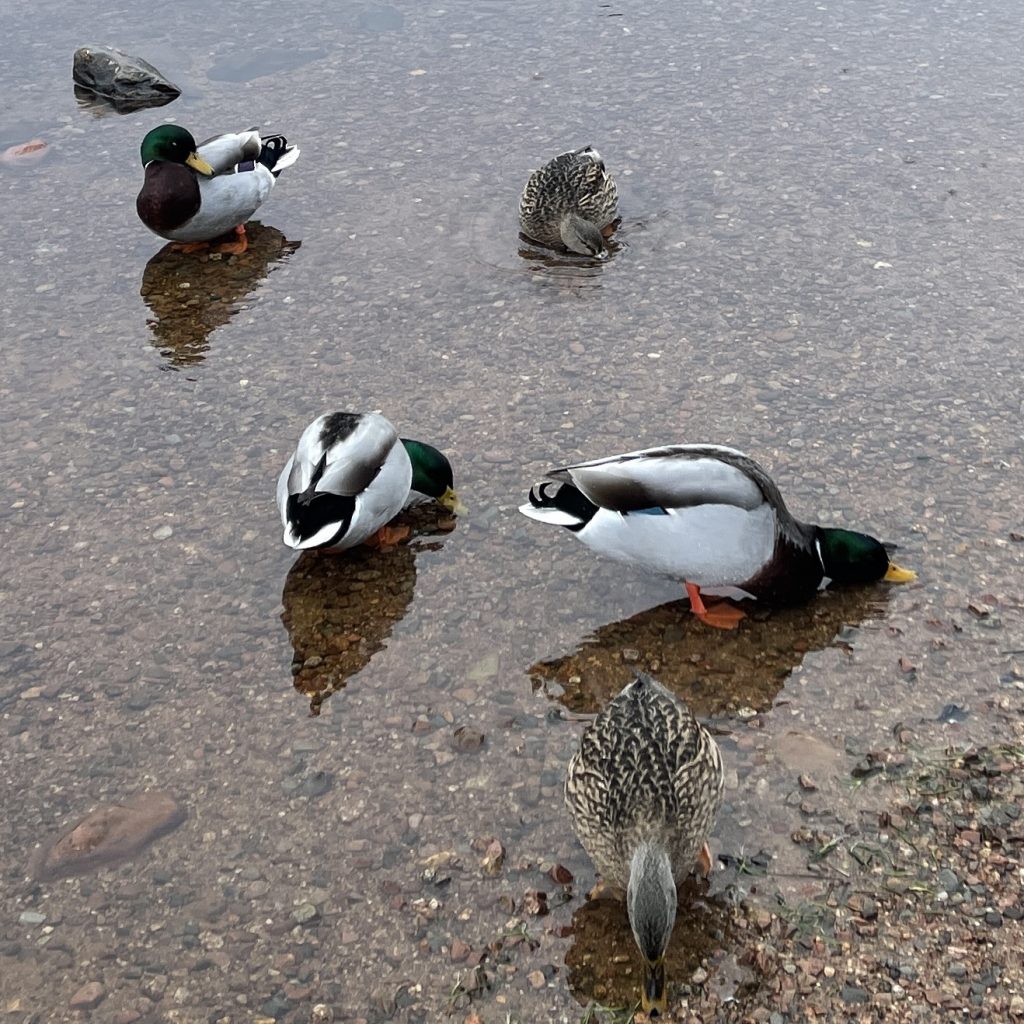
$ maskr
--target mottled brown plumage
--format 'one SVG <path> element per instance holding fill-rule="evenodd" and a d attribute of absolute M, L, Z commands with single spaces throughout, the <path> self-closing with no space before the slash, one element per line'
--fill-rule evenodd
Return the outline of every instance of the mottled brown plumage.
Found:
<path fill-rule="evenodd" d="M 684 703 L 650 676 L 641 673 L 608 705 L 582 735 L 580 748 L 570 762 L 564 793 L 577 834 L 603 880 L 625 890 L 629 876 L 630 857 L 638 841 L 662 842 L 669 852 L 677 883 L 689 873 L 716 817 L 722 794 L 722 766 L 717 744 Z"/>
<path fill-rule="evenodd" d="M 645 961 L 644 1009 L 665 1008 L 664 956 L 676 914 L 676 887 L 694 867 L 712 826 L 722 798 L 723 768 L 717 744 L 684 703 L 648 675 L 641 673 L 602 711 L 581 738 L 580 748 L 570 761 L 564 795 L 579 838 L 605 883 L 626 891 L 627 908 L 634 937 Z"/>
<path fill-rule="evenodd" d="M 592 255 L 605 252 L 604 238 L 608 236 L 618 216 L 616 186 L 597 151 L 588 146 L 577 150 L 561 154 L 531 174 L 521 196 L 519 211 L 521 232 L 528 238 L 549 247 Z"/>

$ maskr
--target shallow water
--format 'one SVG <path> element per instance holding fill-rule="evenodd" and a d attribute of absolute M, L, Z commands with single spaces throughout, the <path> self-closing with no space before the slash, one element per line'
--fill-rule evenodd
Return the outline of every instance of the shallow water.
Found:
<path fill-rule="evenodd" d="M 97 1020 L 135 1008 L 148 1020 L 307 1020 L 313 1002 L 331 1004 L 341 1020 L 432 1020 L 465 1003 L 473 956 L 501 937 L 473 1003 L 486 1021 L 578 1021 L 587 999 L 626 1000 L 634 982 L 597 977 L 584 956 L 594 934 L 582 905 L 593 876 L 561 806 L 560 781 L 581 723 L 638 666 L 653 669 L 714 720 L 731 775 L 714 846 L 731 857 L 773 854 L 759 891 L 797 899 L 803 879 L 790 842 L 796 775 L 813 773 L 824 799 L 857 813 L 849 770 L 904 722 L 922 746 L 1002 740 L 1020 704 L 1021 598 L 1021 142 L 1015 129 L 1022 29 L 1012 4 L 726 4 L 501 3 L 240 5 L 208 7 L 7 6 L 0 148 L 41 137 L 50 151 L 34 166 L 0 166 L 3 230 L 2 650 L 0 774 L 7 827 L 0 832 L 0 1002 L 13 1022 L 73 1020 L 68 1000 L 89 980 L 105 986 Z M 801 518 L 862 528 L 897 543 L 918 584 L 844 594 L 713 635 L 673 606 L 680 588 L 599 560 L 565 534 L 530 523 L 514 511 L 531 482 L 554 464 L 680 439 L 735 444 L 764 462 Z M 384 558 L 306 571 L 280 543 L 272 485 L 303 425 L 326 408 L 380 409 L 403 430 L 449 451 L 469 516 Z M 168 116 L 205 135 L 256 124 L 285 134 L 303 150 L 259 215 L 251 254 L 217 263 L 168 255 L 134 217 L 141 135 Z M 518 190 L 538 161 L 584 142 L 597 146 L 621 185 L 621 249 L 602 267 L 523 258 L 514 220 Z M 51 884 L 29 879 L 31 852 L 96 807 L 147 789 L 169 790 L 188 806 L 188 822 L 127 864 Z M 74 48 L 105 42 L 148 58 L 185 91 L 171 106 L 119 117 L 76 102 L 69 72 Z M 718 878 L 688 916 L 720 931 L 727 883 Z M 496 879 L 478 871 L 480 839 L 503 842 L 507 864 Z M 600 927 L 614 964 L 633 972 L 628 932 Z M 677 978 L 699 961 L 703 940 L 679 933 Z M 325 678 L 333 694 L 309 716 L 309 677 Z M 455 856 L 438 881 L 422 862 L 446 850 Z M 577 877 L 567 892 L 545 873 L 557 861 Z M 549 892 L 549 916 L 524 911 L 535 889 Z M 961 724 L 936 720 L 951 702 L 968 709 Z M 43 926 L 18 922 L 25 909 L 46 914 Z"/>

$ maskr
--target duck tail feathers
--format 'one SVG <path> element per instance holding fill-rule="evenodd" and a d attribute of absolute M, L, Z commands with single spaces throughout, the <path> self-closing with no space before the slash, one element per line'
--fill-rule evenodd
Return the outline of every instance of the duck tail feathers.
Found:
<path fill-rule="evenodd" d="M 258 160 L 276 177 L 285 169 L 295 163 L 299 157 L 300 151 L 297 146 L 289 144 L 283 135 L 274 135 L 263 138 L 260 154 Z"/>
<path fill-rule="evenodd" d="M 598 509 L 572 485 L 545 481 L 537 484 L 530 491 L 528 503 L 520 506 L 519 511 L 529 518 L 552 525 L 562 526 L 574 531 L 578 531 L 587 525 Z"/>

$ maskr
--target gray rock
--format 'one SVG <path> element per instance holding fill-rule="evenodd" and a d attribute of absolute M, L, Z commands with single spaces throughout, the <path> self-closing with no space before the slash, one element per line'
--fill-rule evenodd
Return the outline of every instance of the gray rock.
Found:
<path fill-rule="evenodd" d="M 310 903 L 304 903 L 296 907 L 292 914 L 293 919 L 300 925 L 305 925 L 315 921 L 320 917 L 319 913 L 316 907 Z"/>
<path fill-rule="evenodd" d="M 858 986 L 848 985 L 844 985 L 840 993 L 842 1000 L 849 1004 L 862 1004 L 869 1002 L 869 993 L 864 989 Z"/>
<path fill-rule="evenodd" d="M 36 911 L 24 911 L 19 916 L 18 920 L 20 925 L 35 926 L 43 924 L 46 919 L 46 915 Z"/>
<path fill-rule="evenodd" d="M 98 46 L 84 46 L 75 51 L 73 63 L 73 77 L 79 98 L 85 100 L 100 99 L 119 113 L 128 113 L 149 107 L 165 105 L 179 96 L 182 90 L 146 61 L 113 48 Z M 85 96 L 80 95 L 80 90 L 84 90 Z"/>

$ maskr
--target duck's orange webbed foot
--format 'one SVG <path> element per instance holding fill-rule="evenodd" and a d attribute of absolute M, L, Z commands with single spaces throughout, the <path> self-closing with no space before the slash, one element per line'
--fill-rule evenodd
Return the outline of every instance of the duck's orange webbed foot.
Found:
<path fill-rule="evenodd" d="M 690 601 L 692 613 L 701 621 L 712 627 L 722 629 L 735 629 L 742 620 L 746 617 L 745 613 L 724 599 L 716 600 L 708 605 L 703 599 L 698 586 L 686 581 L 685 586 Z"/>
<path fill-rule="evenodd" d="M 411 526 L 406 525 L 399 526 L 383 526 L 363 542 L 367 546 L 380 551 L 394 546 L 409 538 L 412 532 Z"/>
<path fill-rule="evenodd" d="M 220 243 L 215 247 L 215 251 L 220 253 L 238 255 L 244 254 L 248 248 L 248 240 L 244 224 L 240 224 L 234 229 L 236 237 L 235 241 Z"/>
<path fill-rule="evenodd" d="M 698 854 L 697 861 L 704 878 L 708 878 L 713 870 L 713 864 L 711 851 L 709 843 L 705 842 Z"/>

